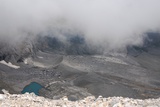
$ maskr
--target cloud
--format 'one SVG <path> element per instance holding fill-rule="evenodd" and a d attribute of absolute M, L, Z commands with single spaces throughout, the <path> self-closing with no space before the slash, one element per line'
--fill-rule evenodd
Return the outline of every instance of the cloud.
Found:
<path fill-rule="evenodd" d="M 0 0 L 0 39 L 3 40 L 5 39 L 7 42 L 11 42 L 20 41 L 27 37 L 30 38 L 34 37 L 40 34 L 45 35 L 49 33 L 59 38 L 64 40 L 67 34 L 75 35 L 79 34 L 79 33 L 83 35 L 87 42 L 92 45 L 99 45 L 104 47 L 107 49 L 117 49 L 124 48 L 128 45 L 141 45 L 146 32 L 160 32 L 160 0 L 13 0 Z"/>

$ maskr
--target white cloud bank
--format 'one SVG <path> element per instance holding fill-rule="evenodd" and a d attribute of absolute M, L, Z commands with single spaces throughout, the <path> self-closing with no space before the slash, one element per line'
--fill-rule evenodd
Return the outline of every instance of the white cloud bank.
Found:
<path fill-rule="evenodd" d="M 44 34 L 48 32 L 52 33 L 62 39 L 66 37 L 63 34 L 67 33 L 72 34 L 81 33 L 89 43 L 97 45 L 102 45 L 108 49 L 113 49 L 122 48 L 133 44 L 138 45 L 142 44 L 143 38 L 146 32 L 160 32 L 160 0 L 13 0 L 0 0 L 0 34 L 1 40 L 9 40 L 9 42 L 14 42 L 22 39 L 28 36 L 33 37 L 38 34 L 43 33 Z"/>

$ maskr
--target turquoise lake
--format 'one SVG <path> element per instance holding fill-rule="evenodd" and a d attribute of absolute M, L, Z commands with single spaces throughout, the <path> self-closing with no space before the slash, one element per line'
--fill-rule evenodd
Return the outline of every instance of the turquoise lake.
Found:
<path fill-rule="evenodd" d="M 32 92 L 36 94 L 37 95 L 39 95 L 39 91 L 42 87 L 43 89 L 43 86 L 36 82 L 31 82 L 29 85 L 25 86 L 23 90 L 20 92 L 23 94 L 27 92 L 29 93 L 33 93 Z"/>

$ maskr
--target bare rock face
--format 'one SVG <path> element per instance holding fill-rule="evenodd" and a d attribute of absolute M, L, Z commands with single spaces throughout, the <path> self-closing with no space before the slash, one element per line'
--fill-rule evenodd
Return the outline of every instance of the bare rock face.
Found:
<path fill-rule="evenodd" d="M 0 42 L 0 60 L 5 60 L 6 62 L 10 62 L 15 63 L 23 61 L 24 58 L 29 56 L 30 55 L 34 55 L 35 53 L 35 49 L 36 49 L 33 41 L 35 40 L 24 39 L 26 40 L 21 41 L 17 43 L 13 43 L 13 44 L 5 42 Z"/>
<path fill-rule="evenodd" d="M 160 107 L 160 98 L 156 99 L 145 99 L 147 100 L 134 99 L 119 97 L 114 97 L 104 98 L 101 96 L 100 96 L 97 98 L 93 97 L 95 96 L 90 96 L 83 99 L 84 100 L 74 101 L 69 101 L 67 97 L 65 96 L 62 98 L 58 100 L 53 100 L 42 97 L 37 96 L 34 94 L 33 93 L 29 94 L 30 93 L 22 94 L 9 94 L 7 91 L 3 90 L 4 92 L 4 94 L 0 94 L 0 106 L 3 107 Z"/>
<path fill-rule="evenodd" d="M 74 55 L 89 55 L 98 54 L 102 54 L 104 50 L 102 47 L 96 46 L 92 46 L 92 45 L 87 43 L 83 37 L 79 36 L 75 36 L 67 37 L 65 41 L 62 41 L 55 37 L 52 37 L 47 36 L 43 37 L 39 37 L 37 40 L 37 43 L 36 44 L 38 49 L 44 51 L 51 51 L 55 53 L 61 54 Z"/>

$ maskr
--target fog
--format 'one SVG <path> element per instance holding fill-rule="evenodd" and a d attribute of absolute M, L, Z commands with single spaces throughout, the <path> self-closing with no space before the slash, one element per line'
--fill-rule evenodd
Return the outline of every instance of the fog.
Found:
<path fill-rule="evenodd" d="M 74 36 L 80 35 L 84 37 L 88 44 L 95 45 L 99 45 L 104 47 L 107 49 L 119 49 L 124 48 L 129 45 L 142 45 L 145 37 L 147 32 L 160 32 L 160 0 L 13 0 L 0 0 L 0 40 L 4 42 L 11 43 L 16 43 L 22 41 L 26 38 L 34 38 L 38 35 L 43 35 L 45 36 L 49 34 L 55 36 L 64 42 L 68 34 L 69 35 L 76 35 Z"/>

